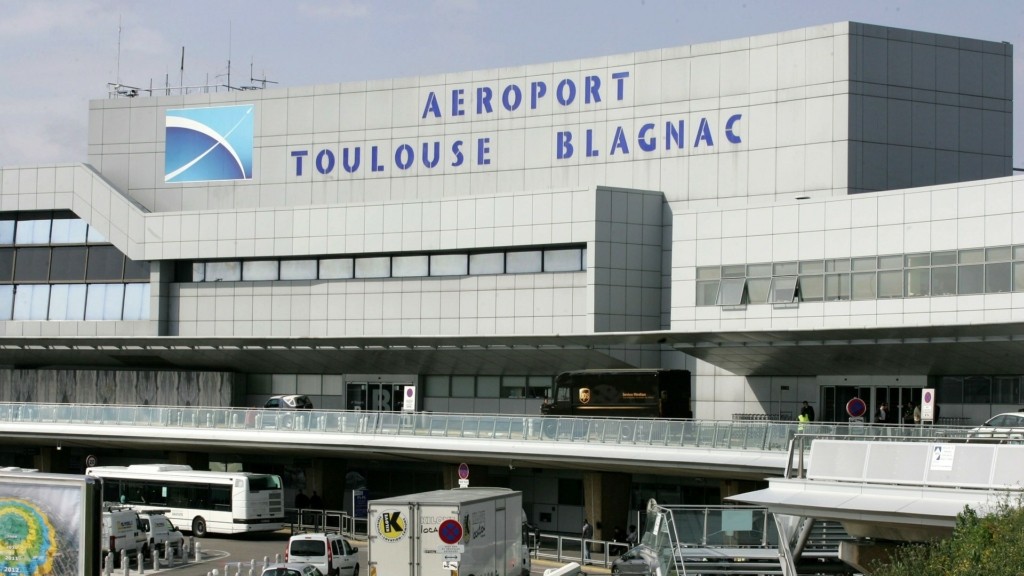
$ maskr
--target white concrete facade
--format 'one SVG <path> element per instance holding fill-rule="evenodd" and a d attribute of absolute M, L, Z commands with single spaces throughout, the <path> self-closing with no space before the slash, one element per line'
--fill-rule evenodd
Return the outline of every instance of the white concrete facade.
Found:
<path fill-rule="evenodd" d="M 745 301 L 733 307 L 699 302 L 698 277 L 701 268 L 795 263 L 1024 246 L 1024 179 L 1012 175 L 1012 49 L 1011 45 L 853 23 L 840 23 L 762 36 L 582 60 L 414 78 L 271 90 L 108 99 L 91 102 L 88 165 L 7 168 L 0 172 L 0 211 L 73 210 L 131 259 L 154 262 L 150 320 L 105 322 L 0 321 L 0 332 L 7 337 L 165 336 L 194 338 L 473 337 L 581 335 L 663 331 L 676 333 L 850 329 L 1024 322 L 1024 292 L 804 300 L 783 305 Z M 586 256 L 580 270 L 519 274 L 208 282 L 176 279 L 172 267 L 195 262 L 450 254 L 576 248 Z M 253 106 L 252 178 L 178 183 L 165 181 L 169 110 Z M 630 362 L 689 368 L 695 372 L 695 416 L 724 419 L 735 413 L 783 413 L 816 394 L 823 381 L 814 375 L 737 375 L 665 347 L 648 346 L 645 352 L 610 352 Z M 927 374 L 909 374 L 905 378 L 923 386 Z"/>

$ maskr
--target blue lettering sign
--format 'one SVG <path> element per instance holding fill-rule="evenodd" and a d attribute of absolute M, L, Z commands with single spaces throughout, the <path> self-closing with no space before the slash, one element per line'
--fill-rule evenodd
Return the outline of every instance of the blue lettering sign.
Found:
<path fill-rule="evenodd" d="M 452 90 L 452 116 L 464 116 L 465 111 L 462 107 L 464 100 L 463 96 L 464 90 L 462 89 Z"/>
<path fill-rule="evenodd" d="M 609 156 L 610 156 L 615 154 L 617 150 L 625 154 L 629 154 L 628 144 L 623 130 L 621 126 L 616 128 Z"/>
<path fill-rule="evenodd" d="M 585 139 L 586 157 L 595 157 L 599 156 L 599 151 L 595 148 L 593 140 L 593 129 L 587 129 L 585 132 Z"/>
<path fill-rule="evenodd" d="M 693 147 L 697 148 L 702 140 L 710 147 L 714 145 L 709 125 L 706 118 L 701 118 L 697 131 L 697 133 Z"/>
<path fill-rule="evenodd" d="M 316 161 L 316 168 L 320 174 L 328 174 L 332 172 L 335 164 L 335 155 L 328 149 L 324 149 L 317 154 Z"/>
<path fill-rule="evenodd" d="M 493 112 L 491 101 L 493 94 L 491 88 L 485 86 L 477 89 L 477 101 L 476 114 L 489 113 Z"/>
<path fill-rule="evenodd" d="M 545 96 L 547 89 L 546 84 L 542 81 L 536 81 L 531 84 L 531 109 L 536 109 L 539 99 Z"/>
<path fill-rule="evenodd" d="M 671 121 L 666 122 L 665 149 L 670 150 L 674 141 L 676 148 L 681 149 L 685 147 L 685 138 L 684 121 L 679 119 L 678 123 L 678 127 L 674 126 Z"/>
<path fill-rule="evenodd" d="M 302 176 L 302 158 L 308 156 L 308 151 L 304 150 L 297 150 L 291 152 L 291 156 L 296 159 L 296 176 Z"/>
<path fill-rule="evenodd" d="M 726 124 L 725 131 L 726 137 L 729 142 L 734 144 L 738 144 L 742 142 L 741 138 L 734 133 L 734 125 L 742 118 L 742 114 L 735 114 L 729 118 Z"/>
<path fill-rule="evenodd" d="M 378 154 L 378 146 L 371 146 L 371 172 L 382 172 L 385 168 L 379 163 Z"/>
<path fill-rule="evenodd" d="M 425 167 L 430 168 L 434 168 L 438 163 L 440 159 L 440 141 L 433 141 L 433 157 L 430 156 L 430 145 L 426 142 L 423 143 L 422 148 L 422 160 Z"/>
<path fill-rule="evenodd" d="M 464 154 L 461 149 L 464 144 L 462 140 L 457 140 L 453 142 L 451 149 L 454 159 L 450 166 L 457 167 L 463 164 L 465 159 Z"/>
<path fill-rule="evenodd" d="M 564 106 L 568 106 L 575 100 L 576 92 L 576 84 L 570 79 L 563 79 L 558 85 L 556 92 L 557 101 Z"/>
<path fill-rule="evenodd" d="M 354 147 L 354 154 L 353 152 L 354 159 L 350 163 L 349 156 L 350 148 L 345 147 L 342 152 L 342 165 L 344 170 L 349 173 L 353 173 L 360 167 L 361 147 Z"/>
<path fill-rule="evenodd" d="M 585 91 L 584 99 L 585 103 L 597 103 L 601 102 L 600 91 L 600 86 L 601 84 L 600 77 L 595 75 L 590 75 L 585 78 Z"/>
<path fill-rule="evenodd" d="M 430 114 L 437 118 L 441 118 L 441 113 L 438 101 L 434 92 L 432 90 L 428 95 L 422 115 L 420 119 L 425 119 Z"/>
<path fill-rule="evenodd" d="M 490 152 L 490 148 L 488 145 L 490 141 L 490 137 L 478 138 L 477 157 L 477 165 L 488 165 L 491 163 L 491 159 L 487 156 Z"/>
<path fill-rule="evenodd" d="M 624 80 L 630 76 L 629 71 L 623 71 L 621 72 L 617 72 L 612 74 L 612 78 L 617 81 L 617 100 L 621 102 L 624 98 Z"/>
<path fill-rule="evenodd" d="M 573 155 L 572 134 L 570 131 L 559 131 L 556 136 L 556 158 L 560 160 L 571 158 Z"/>
<path fill-rule="evenodd" d="M 411 146 L 407 144 L 400 144 L 395 151 L 395 163 L 398 168 L 402 170 L 408 169 L 412 164 L 414 160 L 414 152 Z"/>
<path fill-rule="evenodd" d="M 506 110 L 511 112 L 517 110 L 522 101 L 522 90 L 516 84 L 511 84 L 504 89 L 502 96 L 502 102 L 503 106 Z"/>
<path fill-rule="evenodd" d="M 642 151 L 649 152 L 655 151 L 657 146 L 656 137 L 652 137 L 648 138 L 647 134 L 655 129 L 655 125 L 652 123 L 648 123 L 643 125 L 638 133 L 638 146 Z"/>

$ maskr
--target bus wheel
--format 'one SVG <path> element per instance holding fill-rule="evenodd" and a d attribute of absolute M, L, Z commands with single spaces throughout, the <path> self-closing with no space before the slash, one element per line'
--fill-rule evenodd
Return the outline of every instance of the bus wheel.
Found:
<path fill-rule="evenodd" d="M 192 523 L 192 528 L 193 536 L 198 537 L 205 537 L 207 531 L 207 527 L 205 519 L 201 516 L 197 516 Z"/>

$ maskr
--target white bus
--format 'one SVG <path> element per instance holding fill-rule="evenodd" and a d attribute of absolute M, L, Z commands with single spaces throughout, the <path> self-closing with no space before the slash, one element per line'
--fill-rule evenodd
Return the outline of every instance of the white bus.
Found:
<path fill-rule="evenodd" d="M 103 501 L 136 506 L 150 506 L 168 509 L 166 516 L 174 521 L 179 528 L 192 531 L 194 536 L 201 537 L 209 533 L 227 534 L 278 530 L 286 526 L 282 482 L 278 475 L 240 472 L 197 471 L 186 465 L 147 464 L 143 465 L 87 467 L 86 474 L 103 480 Z"/>

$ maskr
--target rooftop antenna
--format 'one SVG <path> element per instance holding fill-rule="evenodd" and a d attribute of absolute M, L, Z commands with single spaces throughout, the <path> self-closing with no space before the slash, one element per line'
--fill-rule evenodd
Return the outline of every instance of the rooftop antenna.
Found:
<path fill-rule="evenodd" d="M 181 55 L 181 59 L 179 77 L 179 88 L 183 90 L 184 85 L 183 82 L 184 59 L 185 55 L 185 48 L 186 47 L 182 46 Z"/>
<path fill-rule="evenodd" d="M 272 84 L 276 84 L 279 82 L 268 80 L 266 77 L 265 71 L 263 71 L 263 77 L 258 79 L 253 76 L 253 70 L 254 58 L 251 57 L 250 68 L 250 82 L 253 85 L 249 88 L 255 89 L 256 87 L 255 83 L 258 82 L 261 84 L 260 88 L 265 89 L 268 83 Z"/>
<path fill-rule="evenodd" d="M 231 59 L 232 37 L 232 23 L 233 22 L 229 21 L 229 46 L 227 66 L 227 84 L 229 92 L 231 89 Z"/>
<path fill-rule="evenodd" d="M 120 60 L 121 38 L 122 30 L 121 15 L 119 15 L 118 31 L 117 46 L 116 67 L 115 80 L 118 85 L 120 84 L 120 78 L 119 74 Z"/>

